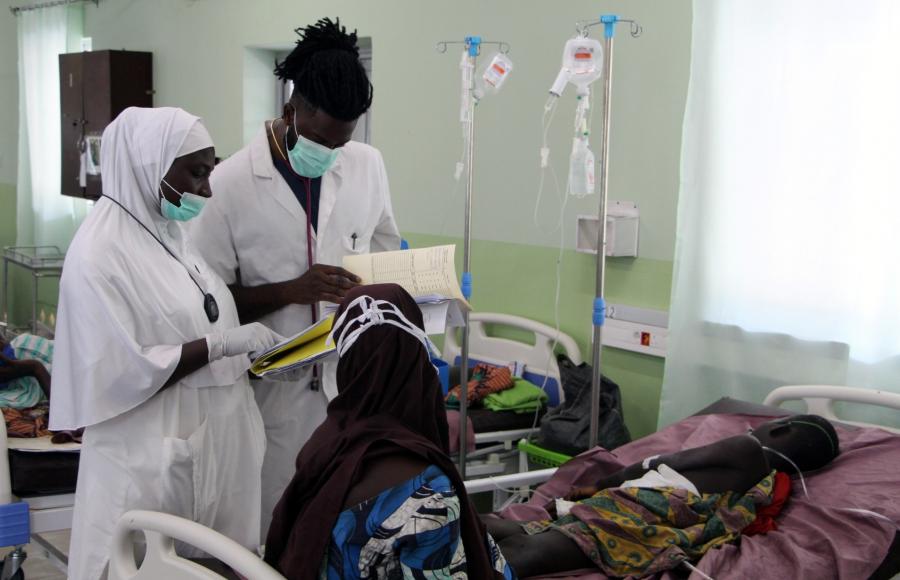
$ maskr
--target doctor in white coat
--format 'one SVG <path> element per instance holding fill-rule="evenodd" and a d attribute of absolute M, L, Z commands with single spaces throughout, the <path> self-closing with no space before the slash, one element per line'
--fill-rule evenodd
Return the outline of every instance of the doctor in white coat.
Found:
<path fill-rule="evenodd" d="M 57 430 L 85 427 L 75 502 L 68 570 L 69 580 L 97 580 L 107 565 L 115 525 L 126 510 L 141 509 L 163 511 L 201 523 L 252 549 L 259 546 L 260 476 L 265 444 L 263 425 L 246 375 L 250 353 L 270 347 L 282 338 L 258 323 L 240 327 L 233 299 L 224 282 L 201 260 L 182 223 L 198 214 L 210 194 L 208 177 L 213 167 L 213 142 L 198 118 L 175 108 L 148 109 L 128 108 L 105 129 L 102 139 L 101 159 L 103 195 L 76 234 L 69 249 L 61 277 L 49 428 Z"/>
<path fill-rule="evenodd" d="M 207 262 L 230 285 L 242 322 L 259 321 L 282 335 L 294 335 L 321 316 L 320 301 L 338 302 L 359 280 L 340 266 L 345 255 L 399 249 L 400 237 L 393 215 L 384 163 L 377 149 L 350 139 L 359 117 L 370 107 L 373 90 L 360 61 L 355 34 L 327 19 L 299 31 L 301 38 L 292 52 L 275 70 L 280 79 L 294 82 L 294 91 L 280 118 L 267 122 L 250 144 L 217 166 L 210 179 L 215 196 L 192 228 Z M 264 538 L 273 509 L 293 475 L 295 457 L 314 430 L 324 419 L 328 398 L 336 395 L 333 368 L 328 364 L 307 370 L 294 381 L 251 381 L 266 428 L 267 448 L 263 469 L 262 529 Z"/>

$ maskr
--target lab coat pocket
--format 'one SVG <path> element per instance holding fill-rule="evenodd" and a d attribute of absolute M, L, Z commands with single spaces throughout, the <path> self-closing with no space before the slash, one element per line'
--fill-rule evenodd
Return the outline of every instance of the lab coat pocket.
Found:
<path fill-rule="evenodd" d="M 188 440 L 171 437 L 164 437 L 162 448 L 161 475 L 161 503 L 160 508 L 164 511 L 184 518 L 193 519 L 194 511 L 193 466 L 193 458 Z"/>
<path fill-rule="evenodd" d="M 163 450 L 163 463 L 166 470 L 163 479 L 163 506 L 166 511 L 205 525 L 210 526 L 214 521 L 215 487 L 216 469 L 209 438 L 206 420 L 186 439 L 168 437 L 164 439 Z"/>
<path fill-rule="evenodd" d="M 366 254 L 370 252 L 371 239 L 370 235 L 357 232 L 354 232 L 349 235 L 342 235 L 344 253 L 345 255 Z"/>

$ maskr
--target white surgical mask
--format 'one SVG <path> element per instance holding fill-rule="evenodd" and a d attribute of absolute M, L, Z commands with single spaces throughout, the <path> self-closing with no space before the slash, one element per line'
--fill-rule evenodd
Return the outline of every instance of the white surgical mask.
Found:
<path fill-rule="evenodd" d="M 180 205 L 176 205 L 172 203 L 162 195 L 160 197 L 160 207 L 162 215 L 167 219 L 178 221 L 188 221 L 198 216 L 204 207 L 207 200 L 205 197 L 188 192 L 180 192 L 173 187 L 164 179 L 161 182 L 174 192 L 180 199 Z"/>

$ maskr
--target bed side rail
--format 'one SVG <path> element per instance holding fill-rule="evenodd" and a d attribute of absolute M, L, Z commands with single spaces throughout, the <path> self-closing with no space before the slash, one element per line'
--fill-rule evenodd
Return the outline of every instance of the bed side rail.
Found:
<path fill-rule="evenodd" d="M 128 511 L 120 520 L 115 532 L 109 569 L 109 580 L 167 579 L 174 580 L 204 580 L 221 579 L 221 576 L 197 564 L 175 554 L 174 541 L 179 540 L 202 550 L 226 564 L 244 577 L 256 580 L 286 580 L 282 576 L 253 553 L 229 538 L 200 524 L 167 513 L 139 510 Z M 133 531 L 142 531 L 146 537 L 147 545 L 146 555 L 139 570 L 134 560 L 134 546 Z"/>
<path fill-rule="evenodd" d="M 900 429 L 893 427 L 845 420 L 838 417 L 835 410 L 835 402 L 845 402 L 872 405 L 900 410 L 900 394 L 884 391 L 857 387 L 826 385 L 791 385 L 777 388 L 770 393 L 763 402 L 764 405 L 777 406 L 786 401 L 801 400 L 805 403 L 808 413 L 819 415 L 828 419 L 865 427 L 873 427 L 883 429 L 893 433 L 900 434 Z"/>

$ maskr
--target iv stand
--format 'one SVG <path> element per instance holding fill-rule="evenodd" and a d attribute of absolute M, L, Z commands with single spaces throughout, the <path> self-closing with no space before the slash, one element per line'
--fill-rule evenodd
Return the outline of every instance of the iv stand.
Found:
<path fill-rule="evenodd" d="M 501 52 L 508 53 L 509 47 L 507 43 L 483 41 L 480 36 L 467 36 L 463 42 L 466 48 L 469 86 L 465 89 L 466 99 L 466 173 L 467 177 L 464 219 L 462 293 L 466 300 L 470 299 L 472 291 L 471 258 L 471 219 L 474 190 L 475 104 L 474 97 L 476 62 L 482 44 L 499 44 Z M 470 330 L 468 309 L 463 314 L 464 325 L 462 329 L 460 364 L 460 392 L 459 462 L 458 469 L 461 479 L 465 480 L 466 474 L 467 439 L 467 403 L 469 372 L 469 342 Z M 445 52 L 448 44 L 457 44 L 451 40 L 437 43 L 437 51 Z"/>
<path fill-rule="evenodd" d="M 471 221 L 474 184 L 475 112 L 474 96 L 476 63 L 481 37 L 466 37 L 466 45 L 468 50 L 469 84 L 467 95 L 468 122 L 467 127 L 466 153 L 467 175 L 464 218 L 463 259 L 462 292 L 464 297 L 469 301 L 472 291 L 471 268 Z M 468 309 L 464 309 L 463 316 L 464 323 L 461 340 L 460 381 L 459 473 L 462 480 L 466 479 L 468 385 L 469 375 L 469 349 L 470 325 Z"/>
<path fill-rule="evenodd" d="M 595 24 L 604 24 L 604 49 L 602 127 L 599 163 L 600 167 L 597 251 L 596 266 L 596 291 L 593 307 L 592 359 L 591 408 L 589 440 L 589 446 L 593 447 L 599 445 L 599 418 L 602 384 L 602 340 L 606 311 L 606 305 L 604 297 L 605 280 L 606 234 L 606 220 L 608 193 L 608 170 L 611 106 L 611 84 L 613 57 L 613 39 L 616 22 L 631 22 L 631 36 L 636 37 L 640 35 L 642 29 L 634 21 L 621 19 L 614 15 L 601 15 L 599 22 L 588 24 L 584 29 Z"/>

